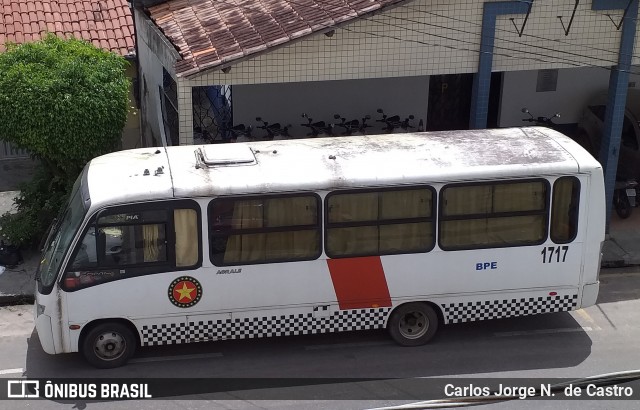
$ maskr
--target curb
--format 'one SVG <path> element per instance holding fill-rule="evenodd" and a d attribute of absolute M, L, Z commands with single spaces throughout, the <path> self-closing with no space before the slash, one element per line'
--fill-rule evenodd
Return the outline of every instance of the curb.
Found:
<path fill-rule="evenodd" d="M 31 304 L 35 303 L 35 299 L 34 295 L 24 294 L 19 295 L 4 295 L 0 296 L 0 307 L 7 306 L 22 305 L 27 304 Z"/>
<path fill-rule="evenodd" d="M 619 268 L 637 266 L 636 264 L 630 264 L 621 259 L 618 260 L 612 260 L 606 261 L 601 263 L 601 268 Z"/>

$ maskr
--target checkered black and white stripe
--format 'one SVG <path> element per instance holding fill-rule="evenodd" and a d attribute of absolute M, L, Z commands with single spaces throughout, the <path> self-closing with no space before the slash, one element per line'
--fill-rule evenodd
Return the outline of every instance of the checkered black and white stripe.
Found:
<path fill-rule="evenodd" d="M 314 317 L 313 313 L 262 317 L 243 318 L 209 321 L 202 321 L 177 324 L 142 326 L 142 342 L 143 346 L 216 340 L 260 338 L 265 337 L 336 332 L 343 331 L 373 329 L 382 328 L 391 308 L 378 308 L 376 309 L 359 309 L 338 311 L 324 317 Z"/>
<path fill-rule="evenodd" d="M 442 304 L 445 320 L 449 323 L 457 323 L 481 320 L 511 317 L 573 310 L 577 305 L 578 295 L 558 295 L 554 296 L 496 300 L 472 301 L 458 303 Z"/>
<path fill-rule="evenodd" d="M 186 323 L 169 323 L 167 324 L 155 324 L 148 326 L 143 326 L 141 334 L 142 338 L 142 344 L 145 346 L 154 346 L 166 344 L 172 344 L 189 343 L 189 330 Z"/>

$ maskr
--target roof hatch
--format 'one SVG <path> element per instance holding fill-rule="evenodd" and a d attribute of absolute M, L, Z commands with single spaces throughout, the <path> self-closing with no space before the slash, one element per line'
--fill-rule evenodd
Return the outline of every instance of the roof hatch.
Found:
<path fill-rule="evenodd" d="M 256 163 L 256 159 L 254 153 L 248 146 L 241 144 L 233 144 L 225 144 L 207 145 L 197 148 L 195 152 L 196 162 L 196 168 L 230 165 L 251 165 Z"/>

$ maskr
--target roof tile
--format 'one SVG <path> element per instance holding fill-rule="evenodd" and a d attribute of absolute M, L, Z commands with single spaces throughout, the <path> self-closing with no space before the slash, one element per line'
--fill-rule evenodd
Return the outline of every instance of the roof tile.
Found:
<path fill-rule="evenodd" d="M 189 76 L 241 58 L 248 57 L 267 48 L 281 45 L 293 40 L 325 29 L 334 27 L 339 23 L 353 20 L 372 11 L 391 7 L 408 1 L 406 0 L 211 0 L 170 0 L 148 8 L 151 18 L 179 51 L 183 60 L 175 65 L 177 76 Z M 207 53 L 207 43 L 211 44 L 216 53 Z M 207 42 L 201 41 L 203 36 L 207 38 Z M 194 13 L 197 19 L 193 19 Z"/>
<path fill-rule="evenodd" d="M 0 0 L 0 13 L 4 12 L 4 20 L 0 27 L 0 52 L 4 50 L 5 39 L 20 43 L 38 40 L 47 31 L 66 37 L 71 35 L 92 42 L 94 45 L 122 55 L 127 55 L 134 48 L 133 21 L 127 0 L 56 0 Z M 102 20 L 96 26 L 95 21 L 96 17 Z M 90 31 L 95 28 L 100 31 Z"/>

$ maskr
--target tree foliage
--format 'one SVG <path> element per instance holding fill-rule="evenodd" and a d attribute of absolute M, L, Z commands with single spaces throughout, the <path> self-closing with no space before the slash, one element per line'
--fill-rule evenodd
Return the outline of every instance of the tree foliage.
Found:
<path fill-rule="evenodd" d="M 127 63 L 122 57 L 95 47 L 85 41 L 74 39 L 60 39 L 52 34 L 39 41 L 17 45 L 8 44 L 6 52 L 0 54 L 0 139 L 28 150 L 41 164 L 34 180 L 21 188 L 21 194 L 17 201 L 18 214 L 0 219 L 3 234 L 13 243 L 35 243 L 58 210 L 84 165 L 92 158 L 112 151 L 118 147 L 128 112 L 129 79 L 124 74 Z"/>

